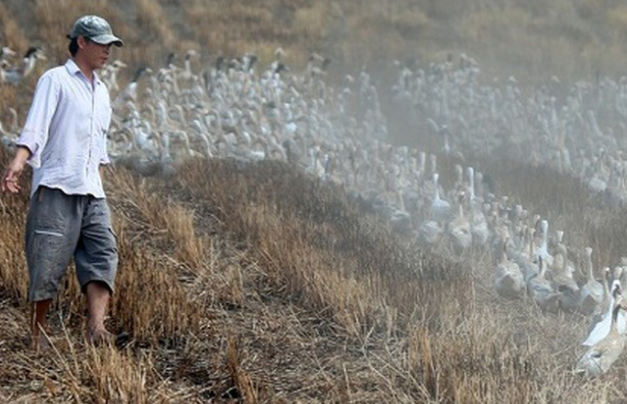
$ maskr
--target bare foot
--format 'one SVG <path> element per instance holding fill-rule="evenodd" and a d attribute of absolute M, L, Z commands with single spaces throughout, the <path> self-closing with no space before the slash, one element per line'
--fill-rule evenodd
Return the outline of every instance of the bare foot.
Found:
<path fill-rule="evenodd" d="M 110 345 L 115 342 L 115 336 L 104 328 L 102 329 L 87 330 L 86 334 L 86 338 L 87 342 L 95 346 Z"/>
<path fill-rule="evenodd" d="M 51 347 L 50 342 L 46 335 L 42 333 L 37 334 L 39 335 L 31 335 L 30 340 L 30 345 L 32 350 L 37 353 L 46 353 Z"/>

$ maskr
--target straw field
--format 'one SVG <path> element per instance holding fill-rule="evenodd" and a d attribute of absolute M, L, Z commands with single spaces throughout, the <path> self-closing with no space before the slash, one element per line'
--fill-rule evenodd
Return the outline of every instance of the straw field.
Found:
<path fill-rule="evenodd" d="M 586 381 L 571 372 L 583 348 L 578 344 L 586 334 L 587 321 L 581 314 L 548 314 L 526 301 L 503 301 L 490 286 L 493 258 L 487 250 L 477 248 L 462 257 L 452 257 L 444 250 L 428 248 L 393 231 L 373 210 L 350 199 L 341 187 L 325 185 L 280 162 L 265 161 L 243 166 L 228 161 L 191 160 L 173 178 L 146 177 L 122 168 L 107 171 L 104 180 L 118 241 L 120 267 L 106 325 L 114 332 L 127 331 L 133 339 L 123 349 L 91 347 L 83 342 L 85 305 L 71 269 L 50 314 L 52 350 L 43 356 L 28 349 L 27 274 L 23 252 L 24 224 L 29 195 L 0 195 L 0 402 L 17 403 L 615 403 L 625 402 L 627 365 L 622 357 L 604 377 Z M 278 45 L 285 49 L 287 64 L 302 68 L 312 50 L 332 57 L 329 81 L 365 64 L 379 70 L 384 82 L 391 59 L 438 61 L 463 51 L 482 61 L 484 79 L 514 75 L 533 84 L 557 75 L 565 82 L 599 74 L 620 75 L 625 46 L 627 7 L 608 0 L 554 1 L 548 13 L 545 1 L 362 1 L 271 0 L 256 2 L 177 0 L 146 1 L 6 0 L 0 3 L 0 43 L 21 52 L 34 43 L 45 48 L 50 65 L 66 60 L 66 32 L 80 13 L 95 13 L 106 17 L 127 45 L 114 55 L 131 66 L 161 66 L 169 54 L 197 48 L 203 56 L 199 65 L 211 65 L 218 55 L 235 56 L 252 50 L 267 63 Z M 617 260 L 627 248 L 627 211 L 591 197 L 577 180 L 563 174 L 501 160 L 476 161 L 468 154 L 465 161 L 492 176 L 500 191 L 532 211 L 541 211 L 577 245 L 591 244 L 598 262 Z M 36 73 L 16 86 L 0 85 L 0 121 L 9 122 L 13 107 L 23 123 L 41 65 Z M 441 159 L 443 182 L 451 183 L 455 158 Z M 0 147 L 0 167 L 7 165 L 11 154 Z M 571 258 L 581 265 L 584 253 L 577 252 Z M 430 143 L 429 134 L 420 134 L 419 142 Z M 21 178 L 26 190 L 31 178 Z"/>

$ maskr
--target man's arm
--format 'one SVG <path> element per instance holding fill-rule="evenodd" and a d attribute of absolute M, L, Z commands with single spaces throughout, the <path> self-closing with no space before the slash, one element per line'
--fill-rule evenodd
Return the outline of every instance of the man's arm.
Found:
<path fill-rule="evenodd" d="M 26 162 L 35 168 L 40 167 L 41 163 L 40 159 L 48 138 L 51 122 L 55 113 L 60 95 L 60 85 L 50 74 L 45 74 L 39 79 L 32 102 L 20 136 L 15 143 L 19 146 L 25 146 L 30 152 L 30 156 Z"/>
<path fill-rule="evenodd" d="M 18 181 L 21 174 L 25 166 L 26 160 L 30 158 L 31 154 L 30 150 L 26 147 L 22 146 L 18 146 L 16 154 L 13 159 L 4 171 L 0 185 L 1 192 L 5 192 L 18 193 L 21 188 Z"/>

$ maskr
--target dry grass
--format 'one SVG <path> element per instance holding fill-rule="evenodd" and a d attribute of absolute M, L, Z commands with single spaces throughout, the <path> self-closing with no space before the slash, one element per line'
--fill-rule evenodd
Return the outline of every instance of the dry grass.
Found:
<path fill-rule="evenodd" d="M 206 257 L 203 248 L 204 242 L 196 233 L 194 226 L 194 211 L 171 201 L 164 201 L 162 196 L 155 193 L 143 180 L 134 178 L 127 173 L 119 173 L 124 188 L 116 189 L 115 194 L 121 197 L 126 208 L 120 211 L 120 215 L 125 217 L 126 223 L 133 221 L 136 227 L 141 219 L 143 230 L 150 234 L 152 242 L 159 239 L 165 239 L 172 244 L 173 255 L 176 260 L 187 266 L 190 271 L 197 271 L 202 265 Z M 134 198 L 124 198 L 123 195 L 134 195 Z"/>
<path fill-rule="evenodd" d="M 109 323 L 113 329 L 130 331 L 135 341 L 125 350 L 94 350 L 82 344 L 82 300 L 71 277 L 53 312 L 53 340 L 56 350 L 47 358 L 34 356 L 25 346 L 27 308 L 23 299 L 24 279 L 20 237 L 3 238 L 0 260 L 3 264 L 0 320 L 7 331 L 0 341 L 0 357 L 5 359 L 0 376 L 3 381 L 0 394 L 13 402 L 43 401 L 124 402 L 269 402 L 393 402 L 490 403 L 563 402 L 586 403 L 606 397 L 610 400 L 623 396 L 620 383 L 627 371 L 623 360 L 602 380 L 584 383 L 569 372 L 580 351 L 578 343 L 586 329 L 583 317 L 546 315 L 528 302 L 505 302 L 495 296 L 486 277 L 491 273 L 490 256 L 476 252 L 472 262 L 454 262 L 401 239 L 376 218 L 348 200 L 341 189 L 327 188 L 281 164 L 269 162 L 242 168 L 226 161 L 190 162 L 178 179 L 166 182 L 139 177 L 123 170 L 109 175 L 107 182 L 120 249 L 120 271 Z M 18 234 L 22 225 L 26 197 L 2 198 L 2 220 Z M 564 191 L 576 195 L 574 185 Z M 558 181 L 547 173 L 546 182 Z"/>
<path fill-rule="evenodd" d="M 35 21 L 31 22 L 37 24 L 38 27 L 37 34 L 39 38 L 49 41 L 46 44 L 46 52 L 49 58 L 56 64 L 64 62 L 68 54 L 66 36 L 77 17 L 84 14 L 98 14 L 110 20 L 115 14 L 114 8 L 110 7 L 109 2 L 102 0 L 98 0 L 87 3 L 83 2 L 75 2 L 71 0 L 61 0 L 57 1 L 49 0 L 39 0 L 35 2 L 34 14 Z M 56 41 L 50 41 L 51 38 L 60 38 Z M 22 23 L 23 30 L 26 31 L 26 27 Z"/>
<path fill-rule="evenodd" d="M 27 47 L 26 39 L 20 29 L 19 24 L 19 20 L 13 15 L 9 11 L 4 5 L 0 4 L 0 39 L 3 45 L 15 50 L 19 49 L 23 49 Z"/>
<path fill-rule="evenodd" d="M 267 163 L 241 168 L 227 161 L 191 162 L 180 177 L 166 183 L 157 178 L 143 178 L 121 169 L 106 179 L 120 251 L 120 271 L 107 325 L 113 330 L 131 332 L 132 343 L 123 350 L 93 349 L 82 342 L 84 303 L 71 271 L 51 314 L 53 352 L 39 357 L 27 349 L 26 281 L 22 242 L 27 195 L 1 197 L 0 292 L 0 401 L 13 403 L 46 402 L 122 403 L 197 402 L 289 403 L 298 402 L 499 403 L 622 402 L 627 365 L 622 358 L 606 377 L 583 382 L 571 373 L 587 323 L 581 316 L 544 314 L 528 301 L 504 302 L 490 288 L 491 257 L 483 251 L 474 251 L 463 260 L 451 260 L 443 250 L 428 250 L 392 232 L 379 218 L 348 200 L 342 189 L 325 187 L 282 164 Z M 66 59 L 64 34 L 78 15 L 91 11 L 107 17 L 128 45 L 116 54 L 132 65 L 147 63 L 157 67 L 169 51 L 184 52 L 183 46 L 234 56 L 253 49 L 267 62 L 278 44 L 286 50 L 288 63 L 304 63 L 312 49 L 334 57 L 336 69 L 389 62 L 389 58 L 441 59 L 449 52 L 468 51 L 479 59 L 488 76 L 501 69 L 538 80 L 557 72 L 571 77 L 591 75 L 598 69 L 615 74 L 626 47 L 621 40 L 624 7 L 600 1 L 555 1 L 549 13 L 545 1 L 508 2 L 498 11 L 485 1 L 397 2 L 275 0 L 243 6 L 229 1 L 100 1 L 88 2 L 39 0 L 29 9 L 17 0 L 9 0 L 0 5 L 1 41 L 24 52 L 27 43 L 44 43 L 52 63 Z M 627 212 L 590 197 L 576 180 L 547 170 L 466 156 L 465 163 L 492 175 L 500 191 L 531 210 L 546 213 L 555 228 L 564 228 L 570 245 L 592 245 L 597 262 L 615 262 L 626 248 Z M 0 86 L 0 113 L 14 106 L 23 118 L 35 78 L 17 88 Z M 456 161 L 442 161 L 444 182 Z M 9 157 L 0 150 L 0 167 Z M 579 252 L 571 251 L 572 259 L 580 260 Z"/>
<path fill-rule="evenodd" d="M 485 79 L 514 75 L 524 82 L 537 83 L 556 75 L 565 80 L 594 78 L 598 72 L 610 75 L 621 75 L 622 57 L 627 50 L 624 39 L 625 7 L 618 2 L 557 0 L 548 5 L 539 1 L 486 2 L 478 0 L 460 1 L 386 1 L 380 2 L 324 0 L 320 1 L 302 0 L 297 1 L 273 0 L 244 5 L 226 0 L 153 1 L 141 0 L 126 2 L 120 0 L 80 2 L 73 0 L 36 0 L 30 9 L 24 9 L 20 0 L 6 0 L 0 10 L 0 41 L 23 53 L 29 44 L 43 45 L 53 63 L 62 62 L 67 56 L 65 35 L 73 21 L 82 13 L 98 13 L 109 19 L 116 31 L 128 43 L 125 48 L 115 50 L 115 55 L 132 66 L 124 77 L 129 78 L 136 67 L 143 65 L 160 66 L 171 51 L 181 56 L 189 48 L 200 49 L 208 65 L 219 55 L 237 57 L 248 51 L 256 52 L 263 63 L 269 62 L 276 47 L 281 46 L 286 52 L 286 62 L 302 67 L 313 50 L 332 58 L 331 70 L 338 78 L 346 70 L 355 70 L 364 65 L 382 72 L 395 73 L 390 60 L 433 62 L 464 52 L 480 60 Z M 34 21 L 37 30 L 29 29 Z"/>

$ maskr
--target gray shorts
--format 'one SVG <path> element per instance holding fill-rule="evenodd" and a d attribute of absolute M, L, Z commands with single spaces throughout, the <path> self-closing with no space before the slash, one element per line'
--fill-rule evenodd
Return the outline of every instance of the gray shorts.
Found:
<path fill-rule="evenodd" d="M 53 298 L 57 293 L 70 261 L 74 257 L 77 279 L 84 294 L 88 282 L 97 281 L 104 282 L 113 293 L 118 261 L 116 238 L 111 226 L 110 213 L 106 200 L 87 195 L 66 195 L 60 190 L 40 186 L 31 198 L 26 227 L 26 255 L 30 280 L 28 295 L 29 301 L 39 301 Z"/>

